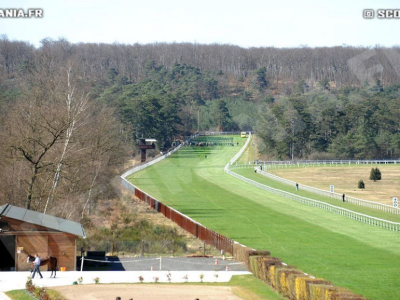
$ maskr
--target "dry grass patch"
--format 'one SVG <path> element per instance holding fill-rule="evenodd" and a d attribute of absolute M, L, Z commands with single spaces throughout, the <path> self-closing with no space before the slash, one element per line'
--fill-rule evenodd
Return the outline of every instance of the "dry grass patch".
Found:
<path fill-rule="evenodd" d="M 273 169 L 269 170 L 272 174 L 304 184 L 325 190 L 329 190 L 332 183 L 335 187 L 335 192 L 342 193 L 363 199 L 369 200 L 391 205 L 393 196 L 400 197 L 400 165 L 350 165 L 352 166 L 334 167 L 311 167 L 279 169 Z M 382 180 L 374 182 L 368 178 L 372 167 L 378 167 L 382 174 Z M 357 188 L 357 182 L 363 178 L 366 188 L 363 190 Z"/>

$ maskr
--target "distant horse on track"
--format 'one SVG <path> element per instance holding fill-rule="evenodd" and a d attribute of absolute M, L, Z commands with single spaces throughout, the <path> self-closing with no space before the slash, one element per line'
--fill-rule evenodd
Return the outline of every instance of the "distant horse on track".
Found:
<path fill-rule="evenodd" d="M 54 278 L 56 277 L 57 261 L 58 261 L 56 257 L 54 257 L 50 256 L 45 259 L 41 259 L 40 267 L 41 266 L 48 265 L 48 267 L 51 271 L 51 274 L 50 279 L 53 275 L 53 270 L 54 272 Z M 28 255 L 27 258 L 27 263 L 31 263 L 31 272 L 33 271 L 35 258 L 34 256 Z"/>

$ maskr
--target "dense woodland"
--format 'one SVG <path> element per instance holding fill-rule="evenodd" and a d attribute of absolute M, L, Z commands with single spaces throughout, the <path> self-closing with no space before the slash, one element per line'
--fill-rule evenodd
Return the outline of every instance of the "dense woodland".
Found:
<path fill-rule="evenodd" d="M 97 199 L 114 197 L 109 182 L 112 177 L 120 172 L 124 162 L 138 152 L 135 147 L 136 139 L 142 137 L 157 138 L 158 151 L 164 151 L 172 146 L 175 140 L 199 131 L 255 130 L 260 137 L 260 152 L 271 159 L 350 158 L 358 159 L 379 158 L 398 158 L 400 154 L 400 55 L 399 47 L 387 48 L 342 47 L 322 48 L 243 48 L 231 45 L 206 45 L 186 43 L 159 43 L 142 45 L 71 43 L 65 40 L 44 39 L 38 49 L 23 41 L 12 41 L 2 35 L 0 44 L 0 203 L 9 203 L 74 219 L 84 216 Z"/>

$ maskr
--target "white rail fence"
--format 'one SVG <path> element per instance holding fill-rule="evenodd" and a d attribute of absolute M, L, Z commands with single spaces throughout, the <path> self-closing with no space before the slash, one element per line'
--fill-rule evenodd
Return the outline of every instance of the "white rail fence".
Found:
<path fill-rule="evenodd" d="M 347 195 L 345 195 L 345 201 L 352 204 L 366 207 L 378 210 L 397 215 L 400 215 L 400 209 L 389 205 L 377 202 L 362 199 Z M 260 169 L 260 165 L 248 164 L 244 165 L 235 165 L 231 166 L 231 170 L 232 169 L 255 168 L 258 173 L 269 178 L 274 180 L 294 187 L 297 182 L 277 176 L 266 171 Z M 328 191 L 305 185 L 298 183 L 299 188 L 316 194 L 328 197 L 342 201 L 342 194 L 337 193 Z M 264 167 L 261 165 L 262 169 Z"/>
<path fill-rule="evenodd" d="M 378 203 L 380 202 L 369 201 L 361 199 L 351 196 L 345 195 L 345 201 L 349 203 L 374 209 L 397 215 L 400 215 L 400 209 L 394 207 L 386 204 Z M 309 186 L 298 183 L 300 189 L 304 190 L 320 195 L 328 197 L 342 201 L 342 194 L 337 193 L 324 190 Z M 257 172 L 262 175 L 272 179 L 294 187 L 296 183 L 295 181 L 289 180 L 272 174 L 258 168 L 257 167 Z"/>
<path fill-rule="evenodd" d="M 359 165 L 363 165 L 396 164 L 400 163 L 400 160 L 301 160 L 299 161 L 258 161 L 258 164 L 263 165 L 267 168 L 272 169 L 289 168 L 312 167 L 333 167 L 344 166 Z"/>
<path fill-rule="evenodd" d="M 229 170 L 229 166 L 233 164 L 242 156 L 244 152 L 247 148 L 250 143 L 251 139 L 251 132 L 250 132 L 245 144 L 243 146 L 240 150 L 229 162 L 225 167 L 224 169 L 225 171 Z"/>
<path fill-rule="evenodd" d="M 359 213 L 343 208 L 339 207 L 320 201 L 304 197 L 299 196 L 294 194 L 270 187 L 266 185 L 257 182 L 240 175 L 228 169 L 225 170 L 229 174 L 260 189 L 270 192 L 277 195 L 285 197 L 297 202 L 329 211 L 352 219 L 361 222 L 380 227 L 386 229 L 394 231 L 400 231 L 400 223 L 393 222 L 386 220 L 377 218 Z"/>
<path fill-rule="evenodd" d="M 225 172 L 234 177 L 240 180 L 250 184 L 258 188 L 272 193 L 281 196 L 285 197 L 297 202 L 329 211 L 346 217 L 364 223 L 383 228 L 384 229 L 395 231 L 400 231 L 400 223 L 390 221 L 374 217 L 359 213 L 343 208 L 339 207 L 320 201 L 304 197 L 303 197 L 268 186 L 247 178 L 236 173 L 230 170 L 230 168 L 242 168 L 257 167 L 256 170 L 261 171 L 258 166 L 250 164 L 248 165 L 232 165 L 236 162 L 246 149 L 250 141 L 250 135 L 245 144 L 242 148 L 230 161 L 224 168 Z"/>

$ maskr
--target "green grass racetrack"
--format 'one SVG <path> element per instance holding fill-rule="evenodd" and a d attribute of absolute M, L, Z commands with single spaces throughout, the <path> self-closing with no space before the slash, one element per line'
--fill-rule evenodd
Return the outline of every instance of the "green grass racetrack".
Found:
<path fill-rule="evenodd" d="M 285 262 L 317 277 L 332 281 L 336 285 L 346 287 L 371 299 L 399 299 L 400 276 L 400 234 L 361 223 L 315 208 L 296 203 L 286 198 L 274 195 L 256 188 L 224 173 L 223 167 L 241 148 L 235 145 L 238 140 L 242 146 L 244 140 L 236 137 L 234 141 L 235 146 L 213 147 L 184 147 L 167 159 L 131 176 L 129 180 L 137 186 L 157 199 L 189 216 L 204 225 L 245 245 L 260 250 L 270 250 L 273 256 L 281 258 Z"/>

